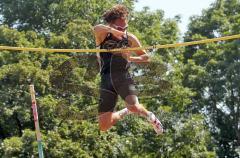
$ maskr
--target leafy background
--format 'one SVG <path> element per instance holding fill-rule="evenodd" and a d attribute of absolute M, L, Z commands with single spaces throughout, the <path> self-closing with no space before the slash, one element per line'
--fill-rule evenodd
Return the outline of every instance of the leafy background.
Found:
<path fill-rule="evenodd" d="M 140 102 L 150 110 L 155 112 L 163 123 L 167 130 L 164 135 L 156 136 L 152 128 L 145 120 L 140 117 L 129 115 L 106 133 L 99 131 L 97 120 L 98 88 L 99 77 L 95 54 L 87 53 L 63 53 L 4 51 L 0 50 L 0 157 L 6 158 L 15 157 L 23 158 L 38 157 L 29 90 L 29 84 L 35 85 L 41 131 L 43 139 L 44 157 L 55 158 L 70 157 L 74 158 L 85 157 L 144 157 L 148 158 L 157 157 L 184 157 L 204 158 L 211 157 L 240 157 L 240 151 L 240 56 L 239 52 L 240 40 L 234 40 L 187 47 L 183 48 L 151 50 L 150 54 L 153 61 L 148 65 L 132 65 L 131 71 L 138 85 Z M 0 0 L 0 44 L 10 46 L 56 48 L 95 48 L 95 42 L 91 27 L 102 22 L 101 17 L 103 11 L 120 2 L 116 0 L 81 0 Z M 184 37 L 184 41 L 198 40 L 240 33 L 240 2 L 236 0 L 217 0 L 207 9 L 203 10 L 201 15 L 191 17 L 190 23 Z M 130 9 L 129 31 L 136 35 L 144 45 L 176 43 L 180 41 L 180 32 L 178 26 L 181 19 L 177 16 L 172 19 L 164 18 L 164 10 L 150 11 L 147 7 L 140 11 L 133 10 L 136 0 L 124 0 L 123 3 Z M 124 107 L 123 101 L 119 101 L 116 110 Z"/>

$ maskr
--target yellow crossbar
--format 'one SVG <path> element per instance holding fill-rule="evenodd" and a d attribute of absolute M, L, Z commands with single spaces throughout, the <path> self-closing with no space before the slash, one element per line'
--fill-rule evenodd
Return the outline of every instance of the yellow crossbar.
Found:
<path fill-rule="evenodd" d="M 239 39 L 240 38 L 240 34 L 235 35 L 227 36 L 217 38 L 207 39 L 195 41 L 179 43 L 174 44 L 158 45 L 142 47 L 138 47 L 121 49 L 59 49 L 41 48 L 36 48 L 20 47 L 2 46 L 0 46 L 0 50 L 19 51 L 24 51 L 41 52 L 70 52 L 85 53 L 90 52 L 88 53 L 106 52 L 126 51 L 147 50 L 153 49 L 168 48 L 173 48 L 187 46 L 200 44 L 204 44 L 213 42 L 230 40 L 237 39 Z"/>

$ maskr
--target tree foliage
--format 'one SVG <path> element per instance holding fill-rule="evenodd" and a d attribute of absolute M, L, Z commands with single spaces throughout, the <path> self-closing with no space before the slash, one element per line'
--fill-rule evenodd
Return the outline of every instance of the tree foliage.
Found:
<path fill-rule="evenodd" d="M 194 46 L 187 48 L 184 54 L 184 61 L 186 62 L 184 74 L 184 84 L 196 92 L 196 96 L 192 98 L 193 100 L 192 108 L 195 112 L 199 112 L 205 115 L 215 142 L 217 146 L 217 152 L 220 157 L 238 157 L 239 153 L 240 139 L 239 135 L 240 131 L 239 125 L 240 121 L 239 82 L 240 71 L 239 54 L 239 40 L 232 41 L 221 42 L 198 46 Z M 211 7 L 203 11 L 201 16 L 192 17 L 188 32 L 185 37 L 186 41 L 190 40 L 210 38 L 221 36 L 236 34 L 239 32 L 239 21 L 240 5 L 239 1 L 233 0 L 217 0 Z"/>

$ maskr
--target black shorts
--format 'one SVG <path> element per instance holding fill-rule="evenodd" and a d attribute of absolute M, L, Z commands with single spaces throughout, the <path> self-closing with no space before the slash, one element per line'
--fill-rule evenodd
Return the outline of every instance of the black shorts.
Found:
<path fill-rule="evenodd" d="M 101 77 L 100 92 L 99 107 L 98 111 L 101 112 L 113 112 L 117 102 L 118 95 L 120 95 L 123 100 L 129 95 L 137 95 L 137 90 L 135 86 L 135 84 L 133 80 L 128 72 L 124 72 L 120 73 L 114 73 L 102 74 Z"/>

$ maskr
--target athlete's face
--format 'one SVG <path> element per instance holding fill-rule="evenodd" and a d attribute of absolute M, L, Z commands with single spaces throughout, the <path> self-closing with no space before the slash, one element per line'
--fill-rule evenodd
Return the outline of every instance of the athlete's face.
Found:
<path fill-rule="evenodd" d="M 115 20 L 112 24 L 112 26 L 116 29 L 120 31 L 125 31 L 126 30 L 128 26 L 128 22 L 127 18 L 119 18 Z"/>

